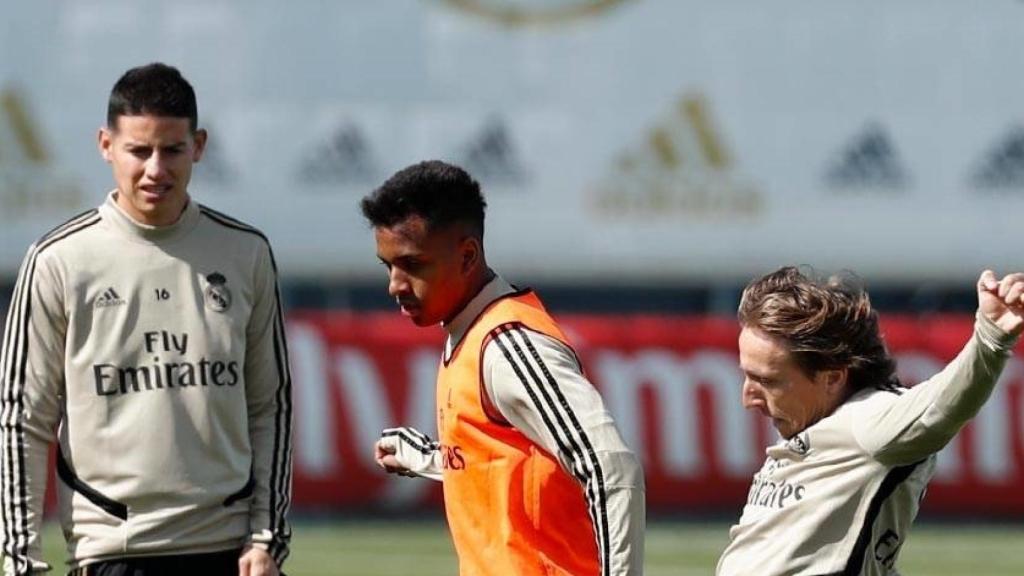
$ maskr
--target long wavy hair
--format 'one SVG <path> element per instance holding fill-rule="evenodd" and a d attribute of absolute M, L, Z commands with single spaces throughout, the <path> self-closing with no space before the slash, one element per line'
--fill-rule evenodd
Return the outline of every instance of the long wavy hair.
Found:
<path fill-rule="evenodd" d="M 868 293 L 853 275 L 833 276 L 825 280 L 806 275 L 795 267 L 783 267 L 751 282 L 744 290 L 738 310 L 738 320 L 743 327 L 755 329 L 784 342 L 799 367 L 809 378 L 822 370 L 847 368 L 847 382 L 851 392 L 871 386 L 883 389 L 893 389 L 901 386 L 896 373 L 896 364 L 887 349 L 880 332 L 877 312 L 872 308 Z"/>

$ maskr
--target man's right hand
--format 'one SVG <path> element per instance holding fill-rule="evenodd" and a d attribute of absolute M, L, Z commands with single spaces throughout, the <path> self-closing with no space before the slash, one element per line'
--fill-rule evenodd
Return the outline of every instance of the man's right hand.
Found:
<path fill-rule="evenodd" d="M 385 429 L 374 447 L 374 456 L 376 463 L 389 473 L 410 477 L 424 477 L 436 480 L 441 480 L 442 473 L 440 465 L 439 445 L 424 434 L 413 428 L 407 427 Z"/>
<path fill-rule="evenodd" d="M 398 446 L 396 437 L 383 437 L 374 444 L 375 452 L 375 460 L 379 466 L 383 468 L 388 473 L 411 477 L 416 475 L 400 463 L 396 455 Z"/>

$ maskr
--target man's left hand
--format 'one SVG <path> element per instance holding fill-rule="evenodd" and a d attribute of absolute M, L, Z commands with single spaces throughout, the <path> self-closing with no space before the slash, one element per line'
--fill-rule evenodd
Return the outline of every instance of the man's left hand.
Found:
<path fill-rule="evenodd" d="M 239 558 L 239 576 L 279 576 L 279 570 L 274 560 L 267 551 L 250 545 L 245 548 Z"/>
<path fill-rule="evenodd" d="M 1009 274 L 1000 279 L 990 270 L 985 270 L 980 277 L 977 285 L 979 298 L 979 310 L 1005 332 L 1018 336 L 1024 329 L 1024 273 L 1017 273 Z"/>

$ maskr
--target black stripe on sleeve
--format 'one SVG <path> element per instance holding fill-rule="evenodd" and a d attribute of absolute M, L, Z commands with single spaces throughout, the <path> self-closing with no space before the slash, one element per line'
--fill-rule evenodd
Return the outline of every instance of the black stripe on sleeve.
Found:
<path fill-rule="evenodd" d="M 28 337 L 32 306 L 32 289 L 35 279 L 35 270 L 38 256 L 50 246 L 100 222 L 97 210 L 91 209 L 56 227 L 42 237 L 28 252 L 16 285 L 5 329 L 3 347 L 0 353 L 0 379 L 2 383 L 2 415 L 0 419 L 3 435 L 2 475 L 4 488 L 0 496 L 4 525 L 4 552 L 14 561 L 16 570 L 28 571 L 29 561 L 27 557 L 30 528 L 28 524 L 28 488 L 25 477 L 24 430 L 22 420 L 24 408 L 22 395 L 25 384 L 29 349 Z"/>
<path fill-rule="evenodd" d="M 223 226 L 245 232 L 251 233 L 261 238 L 269 244 L 269 240 L 265 234 L 256 228 L 239 220 L 200 204 L 199 207 L 200 212 L 219 224 Z"/>
<path fill-rule="evenodd" d="M 277 265 L 268 238 L 258 229 L 204 205 L 199 205 L 200 212 L 213 221 L 222 226 L 258 236 L 266 243 L 274 279 L 273 283 L 275 314 L 273 333 L 274 352 L 279 384 L 276 394 L 277 408 L 274 419 L 274 440 L 271 463 L 271 476 L 269 485 L 270 499 L 269 504 L 270 516 L 270 528 L 276 537 L 290 538 L 290 527 L 287 522 L 286 517 L 290 504 L 292 444 L 291 438 L 292 428 L 291 379 L 280 292 L 277 282 Z"/>
<path fill-rule="evenodd" d="M 22 347 L 21 337 L 24 335 L 16 328 L 21 324 L 18 320 L 23 316 L 24 296 L 30 285 L 29 271 L 34 265 L 35 252 L 33 248 L 22 267 L 7 318 L 0 370 L 3 385 L 2 400 L 3 454 L 2 466 L 3 474 L 2 508 L 4 531 L 4 539 L 3 548 L 4 554 L 14 560 L 16 570 L 22 568 L 22 562 L 25 558 L 19 539 L 28 531 L 23 522 L 16 522 L 19 510 L 15 503 L 15 472 L 20 444 L 20 415 L 22 409 L 20 391 L 16 388 L 15 371 L 17 351 Z"/>
<path fill-rule="evenodd" d="M 414 430 L 407 428 L 396 428 L 386 430 L 382 433 L 382 437 L 397 437 L 398 439 L 424 455 L 431 455 L 436 449 L 433 442 L 429 441 L 425 442 L 413 434 Z"/>
<path fill-rule="evenodd" d="M 275 415 L 275 443 L 272 462 L 271 491 L 270 509 L 272 512 L 271 525 L 276 537 L 291 539 L 291 530 L 286 518 L 290 503 L 292 475 L 292 403 L 291 388 L 292 384 L 280 292 L 277 282 L 277 268 L 273 253 L 268 242 L 267 247 L 274 275 L 273 285 L 275 302 L 275 335 L 274 340 L 275 358 L 280 384 L 276 393 L 278 410 Z M 283 550 L 281 560 L 288 554 L 287 543 L 282 541 Z"/>
<path fill-rule="evenodd" d="M 608 555 L 610 542 L 607 508 L 607 499 L 603 473 L 592 444 L 571 406 L 521 324 L 515 323 L 501 326 L 492 332 L 495 341 L 525 388 L 538 413 L 558 445 L 561 452 L 569 459 L 574 476 L 584 489 L 595 534 L 602 574 L 610 574 L 610 559 Z"/>
<path fill-rule="evenodd" d="M 431 446 L 436 444 L 430 437 L 425 434 L 414 428 L 408 427 L 403 427 L 399 430 L 403 430 L 414 437 L 419 439 L 420 443 L 426 446 Z"/>

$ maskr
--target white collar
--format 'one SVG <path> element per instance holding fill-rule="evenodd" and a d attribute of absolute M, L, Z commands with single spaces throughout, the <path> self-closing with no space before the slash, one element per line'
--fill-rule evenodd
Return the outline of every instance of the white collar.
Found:
<path fill-rule="evenodd" d="M 449 361 L 453 352 L 475 320 L 487 306 L 499 298 L 515 291 L 515 288 L 499 276 L 496 275 L 493 279 L 489 281 L 451 321 L 442 325 L 447 335 L 444 350 L 444 361 Z"/>

